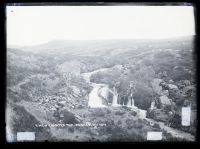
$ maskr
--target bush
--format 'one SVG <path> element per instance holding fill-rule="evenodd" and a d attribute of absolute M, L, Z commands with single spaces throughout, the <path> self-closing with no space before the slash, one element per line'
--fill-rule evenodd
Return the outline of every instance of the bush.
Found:
<path fill-rule="evenodd" d="M 156 123 L 153 125 L 153 128 L 157 128 L 160 129 L 160 125 Z"/>
<path fill-rule="evenodd" d="M 106 112 L 107 114 L 107 110 L 106 109 L 96 108 L 97 109 L 92 109 L 92 116 L 99 117 L 101 117 L 105 116 Z"/>
<path fill-rule="evenodd" d="M 63 118 L 63 122 L 66 124 L 74 124 L 78 123 L 78 121 L 73 113 L 72 113 L 68 111 L 63 111 L 59 114 L 63 113 L 64 117 Z"/>
<path fill-rule="evenodd" d="M 116 115 L 124 115 L 125 113 L 125 111 L 119 110 L 120 111 L 116 111 L 115 114 Z"/>
<path fill-rule="evenodd" d="M 144 84 L 141 83 L 136 86 L 136 90 L 133 96 L 134 96 L 135 103 L 135 107 L 136 106 L 144 110 L 146 110 L 150 107 L 152 98 L 153 98 L 153 93 L 152 88 L 151 88 L 148 86 Z"/>
<path fill-rule="evenodd" d="M 131 119 L 128 119 L 125 121 L 128 129 L 131 129 L 136 127 L 136 121 L 135 121 Z"/>
<path fill-rule="evenodd" d="M 133 111 L 131 111 L 130 114 L 134 116 L 137 116 L 137 112 Z"/>

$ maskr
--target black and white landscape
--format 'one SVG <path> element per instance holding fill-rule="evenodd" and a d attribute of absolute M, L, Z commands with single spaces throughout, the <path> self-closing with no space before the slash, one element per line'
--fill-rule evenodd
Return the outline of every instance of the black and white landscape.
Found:
<path fill-rule="evenodd" d="M 6 132 L 7 142 L 25 141 L 26 140 L 39 142 L 47 140 L 54 142 L 67 141 L 90 142 L 144 142 L 153 140 L 160 141 L 195 141 L 197 122 L 196 115 L 197 111 L 196 94 L 196 74 L 195 35 L 188 36 L 158 39 L 118 39 L 96 40 L 52 40 L 46 43 L 32 46 L 7 47 L 7 79 Z M 31 137 L 30 140 L 26 137 Z"/>

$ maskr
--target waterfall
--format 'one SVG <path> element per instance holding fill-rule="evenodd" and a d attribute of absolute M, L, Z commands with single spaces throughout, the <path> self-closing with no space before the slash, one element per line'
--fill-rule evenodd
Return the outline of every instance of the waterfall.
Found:
<path fill-rule="evenodd" d="M 138 109 L 138 114 L 139 118 L 144 119 L 146 118 L 147 111 L 146 110 Z"/>
<path fill-rule="evenodd" d="M 135 107 L 134 102 L 134 98 L 133 100 L 132 93 L 131 96 L 130 95 L 127 103 L 128 108 L 129 107 Z"/>
<path fill-rule="evenodd" d="M 107 106 L 103 104 L 103 100 L 100 96 L 99 98 L 99 92 L 101 88 L 101 85 L 93 84 L 94 88 L 93 89 L 90 93 L 89 95 L 89 99 L 88 106 L 92 108 L 104 107 L 108 107 Z"/>
<path fill-rule="evenodd" d="M 117 102 L 118 96 L 118 94 L 114 94 L 113 97 L 112 107 L 113 106 L 119 106 Z"/>
<path fill-rule="evenodd" d="M 155 102 L 154 100 L 151 104 L 150 110 L 151 109 L 152 111 L 155 107 Z"/>
<path fill-rule="evenodd" d="M 120 106 L 117 102 L 118 98 L 118 94 L 115 87 L 113 87 L 113 99 L 112 106 L 116 106 L 114 107 L 119 106 Z"/>

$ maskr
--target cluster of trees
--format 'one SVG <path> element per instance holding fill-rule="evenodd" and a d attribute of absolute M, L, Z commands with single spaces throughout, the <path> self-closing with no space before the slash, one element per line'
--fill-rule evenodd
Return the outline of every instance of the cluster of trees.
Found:
<path fill-rule="evenodd" d="M 116 87 L 119 95 L 119 101 L 121 97 L 122 98 L 128 98 L 130 92 L 134 92 L 135 105 L 143 109 L 149 108 L 152 100 L 156 95 L 151 85 L 151 81 L 155 78 L 159 78 L 167 82 L 173 80 L 176 85 L 182 80 L 188 80 L 191 82 L 195 83 L 195 64 L 192 58 L 192 55 L 186 47 L 183 51 L 175 51 L 176 49 L 156 51 L 146 56 L 141 59 L 141 63 L 135 65 L 135 60 L 139 61 L 133 58 L 132 59 L 126 58 L 130 61 L 124 60 L 125 65 L 123 64 L 123 71 L 110 69 L 110 70 L 91 75 L 91 81 L 97 83 L 102 83 L 109 84 L 110 88 Z M 130 81 L 134 81 L 136 85 L 134 91 L 130 91 Z M 116 82 L 120 82 L 118 86 L 115 86 Z M 175 57 L 179 54 L 179 58 Z M 130 64 L 128 68 L 126 65 L 128 64 Z M 178 97 L 181 98 L 181 96 Z"/>

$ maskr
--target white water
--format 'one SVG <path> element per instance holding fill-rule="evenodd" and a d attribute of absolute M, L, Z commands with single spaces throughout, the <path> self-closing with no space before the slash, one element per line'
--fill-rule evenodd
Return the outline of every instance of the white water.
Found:
<path fill-rule="evenodd" d="M 157 122 L 153 120 L 149 119 L 146 118 L 146 115 L 147 111 L 145 110 L 140 109 L 134 105 L 134 99 L 131 100 L 133 100 L 133 104 L 131 106 L 130 101 L 130 99 L 127 106 L 132 108 L 131 109 L 134 111 L 137 111 L 138 115 L 139 118 L 148 120 L 150 122 L 158 123 L 161 128 L 162 129 L 163 129 L 174 136 L 179 138 L 183 138 L 190 141 L 194 141 L 196 139 L 191 134 L 178 130 L 174 129 L 164 125 L 165 124 L 161 122 Z M 98 96 L 99 93 L 102 88 L 105 87 L 107 88 L 109 86 L 105 84 L 98 84 L 90 82 L 90 76 L 95 73 L 106 70 L 107 69 L 99 69 L 101 70 L 97 70 L 90 73 L 86 73 L 82 74 L 86 81 L 87 81 L 92 84 L 93 88 L 89 95 L 89 99 L 88 106 L 91 107 L 95 108 L 100 107 L 108 107 L 104 105 L 103 106 L 102 98 Z M 114 88 L 113 89 L 113 99 L 112 106 L 122 106 L 117 103 L 118 95 Z M 151 106 L 151 109 L 153 109 L 155 105 L 154 105 L 155 103 L 154 102 Z"/>
<path fill-rule="evenodd" d="M 120 106 L 117 102 L 118 98 L 118 94 L 114 86 L 113 91 L 113 99 L 112 106 L 116 107 L 119 106 Z"/>
<path fill-rule="evenodd" d="M 155 103 L 154 100 L 151 104 L 150 108 L 152 111 L 155 107 Z"/>
<path fill-rule="evenodd" d="M 107 106 L 103 100 L 104 100 L 108 98 L 108 92 L 110 92 L 114 95 L 113 96 L 112 106 L 115 107 L 121 106 L 121 105 L 117 103 L 118 98 L 118 94 L 116 89 L 117 88 L 113 87 L 113 90 L 109 89 L 108 85 L 104 84 L 98 84 L 91 82 L 90 83 L 90 79 L 91 75 L 96 73 L 108 70 L 110 68 L 101 68 L 103 69 L 99 69 L 92 72 L 87 73 L 83 73 L 82 75 L 86 81 L 92 85 L 93 87 L 92 91 L 89 93 L 89 97 L 88 106 L 92 108 L 98 108 L 107 107 L 108 105 Z M 144 110 L 142 111 L 140 111 L 137 107 L 136 108 L 134 104 L 134 100 L 131 96 L 131 98 L 128 102 L 126 106 L 132 108 L 137 109 L 137 110 L 141 115 L 141 117 L 146 117 L 146 114 Z M 104 97 L 105 99 L 103 99 Z"/>
<path fill-rule="evenodd" d="M 113 99 L 112 106 L 119 106 L 118 102 L 117 104 L 118 95 L 116 90 L 114 89 L 116 88 L 112 89 L 115 90 L 113 91 L 110 89 L 109 89 L 108 85 L 104 84 L 98 84 L 91 82 L 90 83 L 90 79 L 91 75 L 96 73 L 108 70 L 110 68 L 101 68 L 103 69 L 99 69 L 92 72 L 87 73 L 83 73 L 82 75 L 87 82 L 91 84 L 92 84 L 93 88 L 89 95 L 89 97 L 88 106 L 94 108 L 103 107 L 107 107 L 107 105 L 103 104 L 103 100 L 102 97 L 99 96 L 100 93 L 104 98 L 108 97 L 108 92 L 111 92 L 113 95 Z"/>
<path fill-rule="evenodd" d="M 100 92 L 100 96 L 104 98 L 104 99 L 108 99 L 109 97 L 109 88 L 107 87 L 102 87 Z"/>
<path fill-rule="evenodd" d="M 89 95 L 89 99 L 88 106 L 92 108 L 104 107 L 108 107 L 107 106 L 103 104 L 103 99 L 97 95 L 99 95 L 100 88 L 101 90 L 102 85 L 94 84 L 93 83 L 94 88 L 93 89 L 90 93 Z"/>
<path fill-rule="evenodd" d="M 101 89 L 105 87 L 107 87 L 107 85 L 105 84 L 98 84 L 91 82 L 90 83 L 90 79 L 91 75 L 96 73 L 99 72 L 107 70 L 109 68 L 101 68 L 103 69 L 99 69 L 88 73 L 83 73 L 82 75 L 85 80 L 93 86 L 93 88 L 91 92 L 89 93 L 89 97 L 88 106 L 92 108 L 96 108 L 101 107 L 101 108 L 103 107 L 107 107 L 107 106 L 103 104 L 103 100 L 102 97 L 99 96 L 100 92 L 101 94 Z"/>
<path fill-rule="evenodd" d="M 130 107 L 136 107 L 134 105 L 134 101 L 135 100 L 132 99 L 128 100 L 127 106 Z M 131 102 L 131 100 L 132 100 L 132 101 Z"/>
<path fill-rule="evenodd" d="M 117 106 L 121 106 L 117 103 L 118 95 L 119 94 L 115 94 L 114 96 L 113 94 L 113 99 L 112 106 L 116 107 Z"/>

